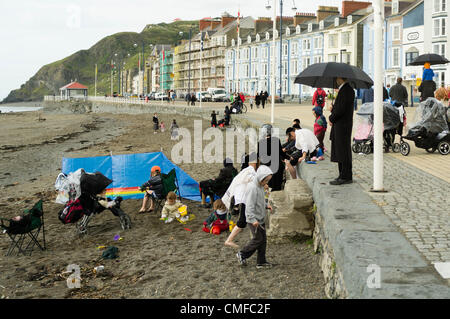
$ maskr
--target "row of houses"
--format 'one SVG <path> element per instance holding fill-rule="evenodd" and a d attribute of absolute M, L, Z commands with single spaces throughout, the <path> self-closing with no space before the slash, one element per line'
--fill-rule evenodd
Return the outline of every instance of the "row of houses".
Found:
<path fill-rule="evenodd" d="M 192 37 L 191 42 L 185 40 L 177 47 L 157 45 L 147 61 L 144 74 L 140 75 L 145 83 L 140 93 L 157 92 L 171 90 L 182 94 L 212 87 L 224 88 L 229 92 L 241 91 L 252 96 L 261 91 L 271 92 L 272 61 L 275 61 L 276 92 L 286 100 L 310 97 L 313 92 L 312 88 L 295 84 L 295 77 L 303 70 L 312 64 L 323 62 L 342 62 L 358 66 L 372 77 L 374 73 L 374 24 L 372 3 L 360 1 L 342 1 L 342 13 L 338 7 L 320 6 L 315 13 L 298 13 L 293 17 L 283 17 L 280 35 L 280 16 L 276 20 L 277 30 L 273 32 L 273 21 L 269 18 L 244 17 L 239 19 L 225 13 L 220 18 L 199 20 L 199 33 Z M 401 77 L 410 92 L 417 86 L 422 74 L 422 67 L 412 67 L 407 64 L 419 55 L 426 53 L 435 53 L 445 56 L 450 35 L 446 28 L 450 8 L 445 0 L 385 0 L 383 41 L 384 49 L 384 84 L 388 86 L 396 82 L 397 77 Z M 436 74 L 435 80 L 439 86 L 446 85 L 450 79 L 450 68 L 445 65 L 433 67 Z"/>

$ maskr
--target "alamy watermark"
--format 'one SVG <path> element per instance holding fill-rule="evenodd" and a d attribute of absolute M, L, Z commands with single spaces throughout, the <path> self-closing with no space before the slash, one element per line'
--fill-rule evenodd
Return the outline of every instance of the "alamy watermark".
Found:
<path fill-rule="evenodd" d="M 270 163 L 272 171 L 276 172 L 278 169 L 279 161 L 271 159 L 278 159 L 280 155 L 280 143 L 278 138 L 271 139 L 269 143 L 257 143 L 265 139 L 261 132 L 253 128 L 244 129 L 240 128 L 223 130 L 213 127 L 203 130 L 202 121 L 196 120 L 194 123 L 194 128 L 193 133 L 189 130 L 185 128 L 178 128 L 178 134 L 181 140 L 174 145 L 171 151 L 171 159 L 175 164 L 192 163 L 199 164 L 204 163 L 211 164 L 215 163 L 219 164 L 223 162 L 226 157 L 238 163 L 242 163 L 242 156 L 245 154 L 258 153 L 261 163 Z M 279 129 L 274 128 L 271 135 L 275 137 L 279 136 Z M 205 141 L 210 142 L 203 146 Z"/>
<path fill-rule="evenodd" d="M 367 287 L 370 289 L 377 289 L 381 288 L 381 267 L 375 264 L 372 264 L 367 267 L 366 271 L 370 274 L 367 279 Z"/>

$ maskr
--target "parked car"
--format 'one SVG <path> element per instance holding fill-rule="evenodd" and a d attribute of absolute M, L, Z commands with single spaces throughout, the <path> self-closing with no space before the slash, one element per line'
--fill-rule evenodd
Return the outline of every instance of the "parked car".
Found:
<path fill-rule="evenodd" d="M 217 101 L 224 102 L 229 102 L 230 100 L 229 96 L 225 90 L 226 89 L 220 88 L 208 88 L 208 92 L 211 96 L 211 100 L 214 102 L 219 102 Z"/>
<path fill-rule="evenodd" d="M 168 100 L 168 95 L 164 93 L 156 93 L 155 96 L 155 100 Z"/>
<path fill-rule="evenodd" d="M 201 92 L 202 100 L 204 102 L 210 102 L 212 101 L 212 97 L 211 94 L 206 91 L 202 91 L 204 92 Z M 196 95 L 197 100 L 200 101 L 200 92 L 197 92 Z"/>

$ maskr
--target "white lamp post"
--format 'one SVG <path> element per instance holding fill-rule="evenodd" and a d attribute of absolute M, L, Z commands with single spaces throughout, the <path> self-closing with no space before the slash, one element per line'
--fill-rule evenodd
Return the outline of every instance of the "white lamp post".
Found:
<path fill-rule="evenodd" d="M 383 0 L 373 0 L 374 14 L 374 32 L 375 36 L 374 41 L 374 90 L 374 183 L 372 191 L 377 192 L 384 192 L 383 181 L 383 105 L 383 88 L 382 84 L 383 80 L 383 64 L 382 66 L 383 49 L 382 37 L 383 27 L 382 29 L 383 21 L 384 4 Z"/>

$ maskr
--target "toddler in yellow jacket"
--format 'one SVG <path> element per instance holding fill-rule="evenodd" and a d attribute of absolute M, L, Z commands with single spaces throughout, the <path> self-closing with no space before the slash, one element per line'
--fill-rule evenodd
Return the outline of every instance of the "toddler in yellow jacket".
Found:
<path fill-rule="evenodd" d="M 171 222 L 175 219 L 179 217 L 179 213 L 178 209 L 183 206 L 185 205 L 178 201 L 177 202 L 177 197 L 175 193 L 173 192 L 169 192 L 166 198 L 166 201 L 164 206 L 162 210 L 161 220 L 165 220 L 166 224 Z"/>

